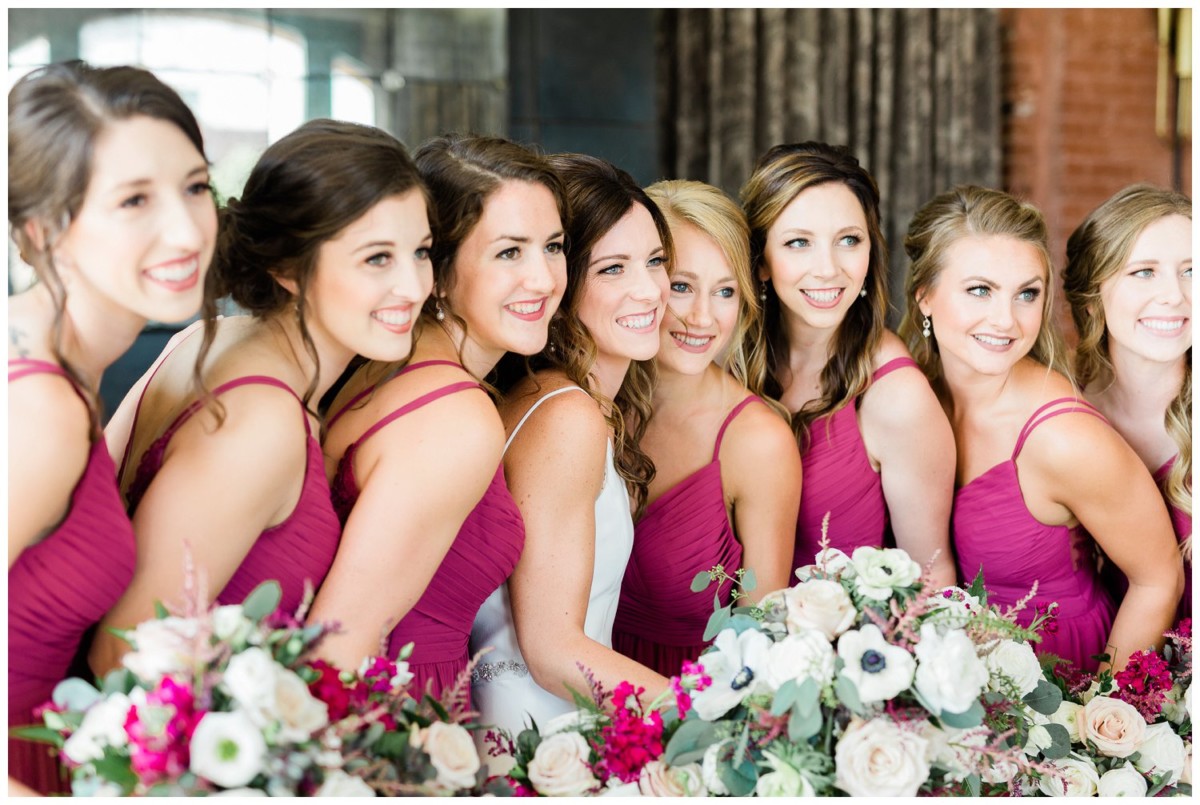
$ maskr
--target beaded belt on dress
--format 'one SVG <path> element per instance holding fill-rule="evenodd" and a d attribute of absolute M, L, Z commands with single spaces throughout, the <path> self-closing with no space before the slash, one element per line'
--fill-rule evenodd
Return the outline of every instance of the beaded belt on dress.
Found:
<path fill-rule="evenodd" d="M 472 683 L 477 684 L 494 680 L 509 675 L 514 675 L 518 677 L 525 677 L 529 675 L 529 670 L 524 663 L 513 660 L 505 660 L 496 662 L 483 662 L 476 665 L 472 670 Z"/>

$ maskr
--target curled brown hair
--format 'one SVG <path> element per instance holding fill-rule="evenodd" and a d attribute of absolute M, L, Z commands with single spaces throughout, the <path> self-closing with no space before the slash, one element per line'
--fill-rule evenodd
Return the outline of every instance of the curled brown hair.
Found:
<path fill-rule="evenodd" d="M 194 378 L 202 397 L 220 405 L 204 389 L 201 372 L 215 333 L 218 300 L 227 296 L 252 315 L 264 319 L 280 314 L 294 303 L 305 350 L 316 364 L 320 362 L 306 324 L 307 290 L 315 270 L 320 247 L 385 199 L 416 189 L 429 198 L 414 163 L 399 140 L 378 128 L 334 120 L 310 120 L 266 149 L 252 170 L 240 198 L 231 198 L 220 214 L 220 229 L 212 268 L 206 279 L 203 312 L 205 320 L 204 338 L 194 367 Z M 303 398 L 307 406 L 317 386 L 316 372 Z M 294 281 L 297 291 L 294 296 L 279 283 L 279 278 Z"/>
<path fill-rule="evenodd" d="M 1135 242 L 1146 226 L 1163 217 L 1177 214 L 1192 219 L 1192 204 L 1188 197 L 1180 193 L 1146 184 L 1135 184 L 1121 190 L 1090 213 L 1067 241 L 1067 262 L 1064 272 L 1064 290 L 1079 337 L 1074 364 L 1077 381 L 1082 389 L 1095 381 L 1113 377 L 1113 368 L 1109 355 L 1108 335 L 1101 297 L 1101 285 L 1114 276 L 1126 265 Z M 1191 459 L 1192 445 L 1191 412 L 1191 348 L 1184 358 L 1184 378 L 1179 392 L 1171 402 L 1164 415 L 1167 432 L 1178 447 L 1178 455 L 1165 482 L 1166 496 L 1172 505 L 1191 515 Z"/>
<path fill-rule="evenodd" d="M 792 418 L 792 428 L 802 449 L 808 444 L 810 425 L 819 418 L 829 416 L 852 402 L 870 386 L 875 354 L 882 340 L 888 307 L 887 288 L 888 252 L 880 221 L 878 188 L 873 178 L 846 147 L 809 141 L 774 146 L 760 158 L 740 194 L 750 228 L 751 261 L 756 273 L 761 274 L 765 264 L 765 246 L 768 232 L 791 202 L 806 189 L 829 183 L 842 183 L 855 195 L 864 213 L 870 243 L 868 269 L 863 288 L 867 296 L 851 305 L 834 338 L 832 352 L 821 374 L 821 394 L 804 405 Z M 780 299 L 768 289 L 761 339 L 766 351 L 767 374 L 764 389 L 767 394 L 778 399 L 784 394 L 782 379 L 789 369 L 789 344 Z"/>
<path fill-rule="evenodd" d="M 674 252 L 665 216 L 628 173 L 601 159 L 583 154 L 560 154 L 547 157 L 564 184 L 571 211 L 567 232 L 567 284 L 561 305 L 549 325 L 548 347 L 530 363 L 532 368 L 556 368 L 589 393 L 601 407 L 614 433 L 615 467 L 626 482 L 638 517 L 645 508 L 648 487 L 655 473 L 652 462 L 639 446 L 652 412 L 651 399 L 655 377 L 653 361 L 633 362 L 611 406 L 589 378 L 597 357 L 597 347 L 590 333 L 577 317 L 593 247 L 638 203 L 651 214 L 669 265 Z"/>
<path fill-rule="evenodd" d="M 79 388 L 87 388 L 79 373 L 65 358 L 62 347 L 66 289 L 52 258 L 54 247 L 81 210 L 93 172 L 94 145 L 104 128 L 113 122 L 143 116 L 171 123 L 183 133 L 203 157 L 203 137 L 193 114 L 176 92 L 146 70 L 125 66 L 95 68 L 79 60 L 40 67 L 18 80 L 9 93 L 8 134 L 8 201 L 10 232 L 24 261 L 33 267 L 39 280 L 45 283 L 55 306 L 51 345 L 54 357 Z M 92 421 L 93 438 L 99 434 L 99 402 L 94 389 L 88 389 L 88 406 Z M 32 238 L 25 227 L 32 222 L 40 231 L 41 238 Z"/>

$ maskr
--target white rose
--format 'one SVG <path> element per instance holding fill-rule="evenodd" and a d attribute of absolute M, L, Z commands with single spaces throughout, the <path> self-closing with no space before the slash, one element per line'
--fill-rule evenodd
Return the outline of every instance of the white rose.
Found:
<path fill-rule="evenodd" d="M 281 742 L 286 741 L 303 742 L 329 723 L 328 716 L 328 706 L 311 694 L 303 680 L 293 672 L 281 666 L 277 666 L 272 711 L 276 715 L 281 726 L 278 739 Z"/>
<path fill-rule="evenodd" d="M 989 690 L 1005 692 L 1012 686 L 1021 697 L 1033 691 L 1044 677 L 1040 665 L 1032 648 L 1027 642 L 1019 642 L 1012 640 L 1003 640 L 985 656 L 985 663 L 990 675 Z"/>
<path fill-rule="evenodd" d="M 915 688 L 936 714 L 947 713 L 964 713 L 977 701 L 989 679 L 988 670 L 978 658 L 973 641 L 961 630 L 952 630 L 941 636 L 934 624 L 923 624 L 920 631 L 920 640 L 915 649 L 918 662 L 915 678 Z"/>
<path fill-rule="evenodd" d="M 476 774 L 481 766 L 479 755 L 469 732 L 463 726 L 436 721 L 425 729 L 416 729 L 411 735 L 411 744 L 424 750 L 429 756 L 432 764 L 437 772 L 437 782 L 439 786 L 449 791 L 473 788 L 476 781 Z"/>
<path fill-rule="evenodd" d="M 920 565 L 911 559 L 905 551 L 898 549 L 880 549 L 864 546 L 855 549 L 852 558 L 853 566 L 856 572 L 855 583 L 856 589 L 864 596 L 880 601 L 886 601 L 890 599 L 895 589 L 909 587 L 916 583 L 921 574 Z"/>
<path fill-rule="evenodd" d="M 756 784 L 755 792 L 758 797 L 815 797 L 816 793 L 810 781 L 799 771 L 770 751 L 763 751 L 764 757 L 772 771 L 760 776 Z"/>
<path fill-rule="evenodd" d="M 1105 696 L 1096 696 L 1075 714 L 1081 740 L 1093 742 L 1100 754 L 1112 757 L 1127 757 L 1138 749 L 1147 730 L 1146 721 L 1133 706 L 1123 701 Z"/>
<path fill-rule="evenodd" d="M 588 761 L 590 749 L 582 735 L 576 732 L 558 733 L 543 740 L 538 746 L 527 770 L 528 778 L 537 792 L 544 796 L 580 796 L 597 786 L 599 782 L 593 774 Z"/>
<path fill-rule="evenodd" d="M 1148 775 L 1170 773 L 1168 784 L 1174 784 L 1179 781 L 1187 763 L 1188 755 L 1183 739 L 1176 734 L 1171 724 L 1164 722 L 1146 727 L 1143 738 L 1137 747 L 1138 759 L 1133 763 L 1138 770 Z"/>
<path fill-rule="evenodd" d="M 1094 765 L 1089 759 L 1068 757 L 1053 761 L 1047 761 L 1047 765 L 1058 772 L 1060 776 L 1046 775 L 1038 781 L 1038 791 L 1047 796 L 1074 796 L 1091 797 L 1096 795 L 1100 778 Z"/>
<path fill-rule="evenodd" d="M 190 771 L 218 785 L 227 788 L 245 786 L 264 770 L 266 744 L 261 732 L 243 711 L 206 713 L 197 724 L 190 743 Z"/>
<path fill-rule="evenodd" d="M 123 694 L 117 693 L 96 702 L 86 711 L 80 727 L 67 738 L 61 751 L 76 765 L 103 758 L 104 746 L 119 747 L 126 746 L 128 740 L 124 725 L 132 703 L 129 697 Z"/>
<path fill-rule="evenodd" d="M 1029 729 L 1027 740 L 1023 748 L 1024 753 L 1028 756 L 1034 756 L 1053 745 L 1052 737 L 1044 725 L 1040 724 L 1036 724 Z"/>
<path fill-rule="evenodd" d="M 198 632 L 198 623 L 193 619 L 173 617 L 154 619 L 138 624 L 129 637 L 134 649 L 122 656 L 122 664 L 139 679 L 148 683 L 155 683 L 166 674 L 189 669 L 193 661 L 193 642 Z"/>
<path fill-rule="evenodd" d="M 324 781 L 314 794 L 318 797 L 338 797 L 342 796 L 357 797 L 375 797 L 375 792 L 365 781 L 358 777 L 339 770 L 334 770 L 326 773 Z"/>
<path fill-rule="evenodd" d="M 730 739 L 709 745 L 705 752 L 701 764 L 702 781 L 707 790 L 714 796 L 721 796 L 728 795 L 729 791 L 720 777 L 718 771 L 718 756 L 725 747 L 733 743 Z"/>
<path fill-rule="evenodd" d="M 765 674 L 767 682 L 772 690 L 778 690 L 781 685 L 792 680 L 799 682 L 812 677 L 822 688 L 832 680 L 835 668 L 835 656 L 832 646 L 822 633 L 810 628 L 790 635 L 771 645 L 768 652 Z"/>
<path fill-rule="evenodd" d="M 879 718 L 866 721 L 853 718 L 835 749 L 836 786 L 852 796 L 876 797 L 881 796 L 897 796 L 914 797 L 929 775 L 930 767 L 927 758 L 927 740 L 916 732 L 899 728 L 891 719 Z"/>
<path fill-rule="evenodd" d="M 844 633 L 838 642 L 838 653 L 844 662 L 842 674 L 855 684 L 861 701 L 866 704 L 890 699 L 908 688 L 912 682 L 915 668 L 915 659 L 906 649 L 887 643 L 878 627 L 873 624 L 867 624 L 860 629 Z"/>
<path fill-rule="evenodd" d="M 1098 783 L 1098 796 L 1105 797 L 1145 797 L 1148 791 L 1148 784 L 1144 776 L 1132 766 L 1127 764 L 1120 767 L 1111 769 L 1101 776 Z"/>
<path fill-rule="evenodd" d="M 698 716 L 707 721 L 712 721 L 727 713 L 748 697 L 767 688 L 763 675 L 771 643 L 770 638 L 756 630 L 748 630 L 738 634 L 732 629 L 726 629 L 718 634 L 714 642 L 715 649 L 700 656 L 699 663 L 713 683 L 703 690 L 693 694 L 693 703 Z"/>
<path fill-rule="evenodd" d="M 822 579 L 814 579 L 791 588 L 784 592 L 787 609 L 786 625 L 791 633 L 813 628 L 824 634 L 831 642 L 853 625 L 857 612 L 850 597 L 840 583 Z"/>
<path fill-rule="evenodd" d="M 814 563 L 797 568 L 793 574 L 801 581 L 805 582 L 813 578 L 818 571 L 825 575 L 840 578 L 850 578 L 856 575 L 850 557 L 840 550 L 835 548 L 827 548 L 815 554 Z"/>
<path fill-rule="evenodd" d="M 664 797 L 681 797 L 704 796 L 705 791 L 701 776 L 700 766 L 694 763 L 676 767 L 671 767 L 658 759 L 647 763 L 640 772 L 638 783 L 638 790 L 643 796 Z"/>
<path fill-rule="evenodd" d="M 1078 714 L 1082 709 L 1081 705 L 1064 700 L 1053 715 L 1049 716 L 1048 722 L 1058 724 L 1067 729 L 1070 742 L 1074 744 L 1080 742 L 1078 727 Z"/>
<path fill-rule="evenodd" d="M 276 682 L 276 670 L 280 667 L 270 654 L 261 648 L 251 647 L 240 653 L 233 655 L 228 664 L 222 682 L 223 686 L 235 702 L 255 714 L 270 712 L 274 699 L 274 689 Z"/>
<path fill-rule="evenodd" d="M 255 627 L 254 623 L 244 616 L 242 605 L 226 605 L 215 608 L 211 614 L 213 633 L 217 639 L 231 643 L 242 643 L 246 641 Z"/>

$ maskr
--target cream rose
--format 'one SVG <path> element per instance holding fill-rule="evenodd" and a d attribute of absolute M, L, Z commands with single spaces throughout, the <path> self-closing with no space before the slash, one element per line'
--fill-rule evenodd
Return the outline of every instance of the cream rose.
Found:
<path fill-rule="evenodd" d="M 1099 783 L 1099 776 L 1094 765 L 1090 760 L 1071 757 L 1049 762 L 1047 764 L 1057 771 L 1058 775 L 1045 775 L 1038 781 L 1038 790 L 1046 796 L 1072 796 L 1091 797 L 1096 795 Z"/>
<path fill-rule="evenodd" d="M 1080 705 L 1064 700 L 1053 715 L 1048 717 L 1048 723 L 1059 724 L 1067 729 L 1070 743 L 1080 743 L 1078 713 L 1084 708 Z"/>
<path fill-rule="evenodd" d="M 646 764 L 641 771 L 638 782 L 638 790 L 643 796 L 666 797 L 704 796 L 705 792 L 699 764 L 694 763 L 676 767 L 672 767 L 661 761 L 655 760 Z"/>
<path fill-rule="evenodd" d="M 828 640 L 832 641 L 852 626 L 857 613 L 853 603 L 841 584 L 829 580 L 815 579 L 786 590 L 787 614 L 786 622 L 789 632 L 798 632 L 805 629 L 814 629 L 824 634 Z"/>
<path fill-rule="evenodd" d="M 838 743 L 835 752 L 836 786 L 852 796 L 915 796 L 921 785 L 929 777 L 930 767 L 927 757 L 927 740 L 915 731 L 902 729 L 889 719 L 881 718 L 865 721 L 854 718 Z"/>
<path fill-rule="evenodd" d="M 935 713 L 964 713 L 977 701 L 989 679 L 988 670 L 978 658 L 973 641 L 962 630 L 951 630 L 942 636 L 934 624 L 924 624 L 920 631 L 920 641 L 914 649 L 918 663 L 914 681 L 915 688 Z"/>
<path fill-rule="evenodd" d="M 438 721 L 423 729 L 417 728 L 410 736 L 411 745 L 421 748 L 429 755 L 431 762 L 437 773 L 436 781 L 441 788 L 451 791 L 471 788 L 475 785 L 477 773 L 482 765 L 471 734 L 462 726 Z"/>
<path fill-rule="evenodd" d="M 1171 723 L 1160 723 L 1146 727 L 1144 736 L 1137 748 L 1139 756 L 1134 765 L 1140 771 L 1146 774 L 1169 774 L 1169 785 L 1179 781 L 1188 759 L 1187 749 L 1183 740 L 1175 733 Z"/>
<path fill-rule="evenodd" d="M 1126 764 L 1120 767 L 1109 770 L 1099 778 L 1098 789 L 1098 796 L 1105 797 L 1145 797 L 1148 791 L 1148 784 L 1144 776 L 1131 765 Z"/>
<path fill-rule="evenodd" d="M 879 601 L 888 601 L 896 589 L 912 586 L 921 576 L 921 567 L 905 551 L 898 549 L 881 549 L 864 546 L 855 549 L 852 556 L 852 561 L 856 576 L 854 580 L 856 588 L 863 596 Z"/>
<path fill-rule="evenodd" d="M 314 794 L 318 797 L 375 797 L 375 792 L 365 781 L 358 777 L 339 770 L 335 770 L 326 773 L 324 781 Z"/>
<path fill-rule="evenodd" d="M 312 695 L 301 678 L 290 670 L 277 666 L 272 710 L 280 723 L 279 740 L 303 742 L 328 724 L 328 706 Z"/>
<path fill-rule="evenodd" d="M 1146 721 L 1131 704 L 1106 696 L 1097 696 L 1087 703 L 1076 715 L 1078 732 L 1081 740 L 1090 741 L 1095 744 L 1099 753 L 1111 757 L 1127 757 L 1137 750 L 1146 733 Z"/>
<path fill-rule="evenodd" d="M 155 682 L 166 674 L 188 669 L 193 661 L 192 643 L 198 631 L 198 623 L 193 619 L 173 617 L 144 621 L 136 627 L 130 637 L 134 650 L 122 656 L 122 664 L 139 679 L 149 683 Z"/>
<path fill-rule="evenodd" d="M 812 629 L 806 629 L 790 635 L 771 645 L 768 651 L 765 673 L 767 682 L 772 690 L 777 690 L 785 683 L 793 680 L 800 682 L 811 677 L 822 687 L 832 681 L 835 667 L 835 655 L 831 644 L 822 633 Z"/>
<path fill-rule="evenodd" d="M 994 649 L 987 654 L 984 661 L 990 675 L 989 688 L 994 691 L 1007 691 L 1010 684 L 1021 697 L 1033 691 L 1044 677 L 1035 653 L 1028 643 L 1009 640 L 1002 640 Z"/>
<path fill-rule="evenodd" d="M 527 770 L 528 776 L 535 790 L 544 796 L 581 796 L 599 784 L 588 763 L 590 749 L 582 735 L 576 732 L 557 733 L 543 740 L 538 746 Z"/>

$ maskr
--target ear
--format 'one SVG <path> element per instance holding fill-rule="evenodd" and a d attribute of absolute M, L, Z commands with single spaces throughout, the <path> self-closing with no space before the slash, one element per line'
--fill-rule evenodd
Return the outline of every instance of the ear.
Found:
<path fill-rule="evenodd" d="M 915 292 L 914 299 L 919 310 L 923 316 L 930 316 L 931 307 L 928 301 L 928 291 L 924 288 L 920 288 Z"/>
<path fill-rule="evenodd" d="M 294 278 L 285 277 L 275 272 L 271 272 L 274 279 L 277 283 L 294 297 L 298 295 L 298 285 Z"/>
<path fill-rule="evenodd" d="M 761 282 L 770 282 L 771 280 L 770 269 L 766 266 L 765 261 L 758 267 L 756 278 Z"/>
<path fill-rule="evenodd" d="M 23 228 L 25 234 L 35 249 L 40 252 L 45 250 L 47 240 L 45 227 L 36 219 L 29 219 L 24 223 Z"/>

